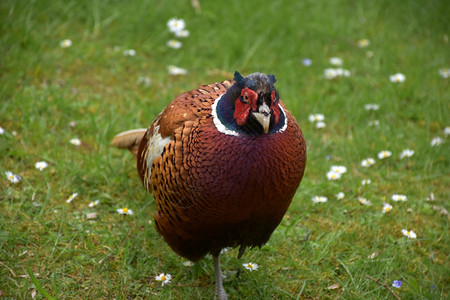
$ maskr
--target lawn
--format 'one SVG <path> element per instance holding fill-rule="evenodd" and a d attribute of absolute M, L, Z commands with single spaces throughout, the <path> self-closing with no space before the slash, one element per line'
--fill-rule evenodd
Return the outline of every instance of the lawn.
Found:
<path fill-rule="evenodd" d="M 236 69 L 245 75 L 257 71 L 276 75 L 281 98 L 298 120 L 307 141 L 308 161 L 304 179 L 286 215 L 268 243 L 260 249 L 249 250 L 238 260 L 236 248 L 222 255 L 222 268 L 226 277 L 224 285 L 231 299 L 389 299 L 395 296 L 405 299 L 447 299 L 449 295 L 449 240 L 450 152 L 449 25 L 450 5 L 448 1 L 353 1 L 347 0 L 199 1 L 200 7 L 193 7 L 191 1 L 46 1 L 25 1 L 3 0 L 0 7 L 0 298 L 11 299 L 197 299 L 213 299 L 214 280 L 211 256 L 191 266 L 170 250 L 156 231 L 151 219 L 156 206 L 152 197 L 142 188 L 132 155 L 108 146 L 115 134 L 128 129 L 146 127 L 174 96 L 203 84 L 230 79 Z M 190 35 L 176 38 L 166 24 L 172 18 L 183 18 Z M 171 281 L 163 286 L 156 278 L 161 273 L 171 274 Z M 327 174 L 333 166 L 345 166 L 345 173 Z M 172 38 L 183 43 L 178 50 L 167 46 Z M 186 70 L 186 75 L 172 75 L 173 65 Z M 120 215 L 117 209 L 130 208 L 134 215 Z M 242 265 L 251 262 L 259 266 L 252 272 Z M 44 160 L 48 166 L 40 171 L 34 164 Z M 402 281 L 400 287 L 393 287 L 394 280 Z"/>

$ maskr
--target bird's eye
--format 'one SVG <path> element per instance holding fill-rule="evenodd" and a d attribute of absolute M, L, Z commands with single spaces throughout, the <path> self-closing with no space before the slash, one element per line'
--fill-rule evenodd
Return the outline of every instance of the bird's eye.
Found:
<path fill-rule="evenodd" d="M 246 104 L 249 103 L 249 98 L 247 94 L 245 93 L 243 96 L 239 97 L 239 98 L 241 102 Z"/>

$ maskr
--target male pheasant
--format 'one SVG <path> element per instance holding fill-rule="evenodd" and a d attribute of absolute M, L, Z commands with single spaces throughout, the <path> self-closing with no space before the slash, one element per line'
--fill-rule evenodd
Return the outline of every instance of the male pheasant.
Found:
<path fill-rule="evenodd" d="M 302 179 L 306 161 L 306 147 L 302 132 L 294 117 L 284 106 L 275 87 L 275 76 L 256 73 L 243 77 L 235 71 L 234 79 L 202 86 L 178 96 L 157 116 L 148 129 L 139 129 L 123 132 L 114 138 L 111 145 L 121 148 L 127 148 L 137 156 L 137 168 L 144 187 L 154 195 L 157 208 L 154 217 L 156 229 L 176 253 L 192 261 L 197 261 L 210 252 L 213 256 L 216 286 L 216 298 L 227 299 L 222 283 L 219 255 L 223 248 L 240 246 L 239 258 L 247 247 L 260 247 L 264 244 L 281 221 Z"/>

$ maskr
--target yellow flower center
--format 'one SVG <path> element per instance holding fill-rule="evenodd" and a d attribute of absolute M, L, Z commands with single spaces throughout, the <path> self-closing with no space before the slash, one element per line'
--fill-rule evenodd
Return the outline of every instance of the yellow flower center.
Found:
<path fill-rule="evenodd" d="M 128 213 L 128 208 L 123 208 L 123 213 Z"/>
<path fill-rule="evenodd" d="M 167 280 L 166 279 L 165 275 L 161 275 L 161 280 L 163 281 Z"/>
<path fill-rule="evenodd" d="M 368 44 L 368 40 L 367 39 L 363 39 L 359 41 L 359 44 L 362 46 L 367 46 Z"/>

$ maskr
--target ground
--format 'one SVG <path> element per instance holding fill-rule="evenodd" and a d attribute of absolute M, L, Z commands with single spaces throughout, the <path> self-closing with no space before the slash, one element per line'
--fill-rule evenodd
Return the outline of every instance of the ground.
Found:
<path fill-rule="evenodd" d="M 222 267 L 226 276 L 225 287 L 231 299 L 386 299 L 397 295 L 403 299 L 446 299 L 449 291 L 449 239 L 448 235 L 449 161 L 449 24 L 450 6 L 447 1 L 295 1 L 199 1 L 201 7 L 193 7 L 191 1 L 6 1 L 0 3 L 0 210 L 0 296 L 8 298 L 149 299 L 158 297 L 175 299 L 212 298 L 214 282 L 211 256 L 189 267 L 166 245 L 153 226 L 154 200 L 141 186 L 132 156 L 109 146 L 113 135 L 128 129 L 146 127 L 173 97 L 198 85 L 230 79 L 236 69 L 245 75 L 257 71 L 276 75 L 281 98 L 299 122 L 307 141 L 308 161 L 304 179 L 282 223 L 264 247 L 247 251 L 242 259 L 237 259 L 237 249 L 222 254 Z M 181 38 L 169 30 L 168 21 L 173 18 L 183 19 L 189 35 Z M 347 172 L 327 174 L 333 166 L 344 166 Z M 171 274 L 171 279 L 163 285 L 160 273 Z M 43 160 L 49 165 L 40 171 L 34 164 Z M 132 216 L 118 213 L 123 207 L 133 211 Z M 414 151 L 412 156 L 399 157 L 407 148 Z M 362 161 L 373 158 L 374 165 L 363 166 Z M 255 271 L 244 267 L 248 263 L 259 266 Z M 393 287 L 394 279 L 402 282 L 400 287 Z M 345 194 L 339 201 L 336 195 L 340 192 Z M 181 70 L 187 74 L 169 74 Z"/>

